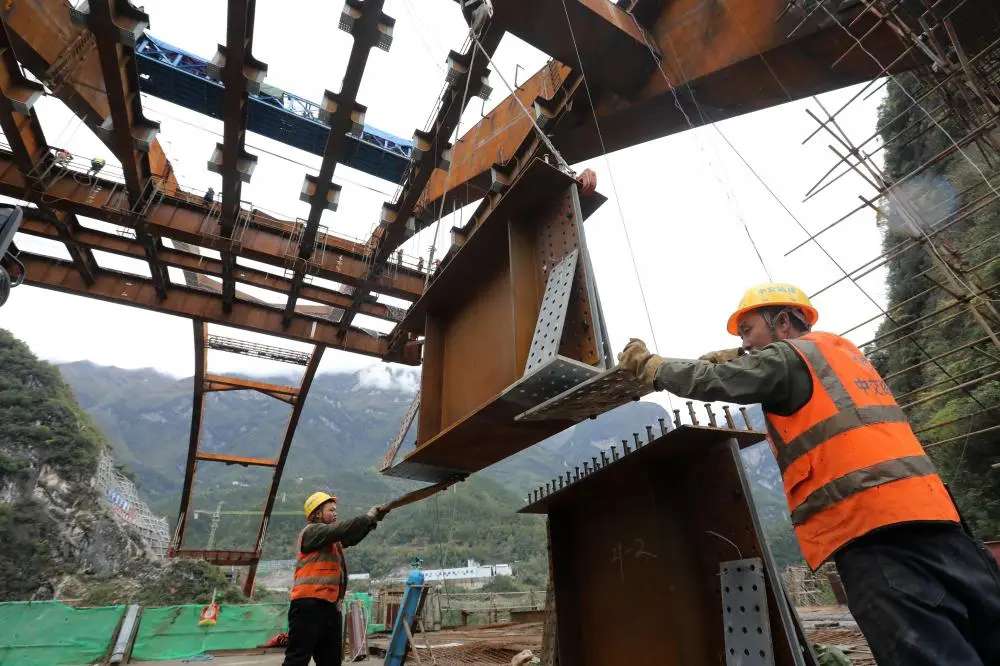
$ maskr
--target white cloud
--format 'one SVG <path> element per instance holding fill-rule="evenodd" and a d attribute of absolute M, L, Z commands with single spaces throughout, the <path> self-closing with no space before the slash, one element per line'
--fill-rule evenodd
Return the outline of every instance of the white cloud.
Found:
<path fill-rule="evenodd" d="M 375 364 L 362 369 L 358 373 L 358 387 L 379 389 L 385 391 L 393 390 L 408 393 L 416 393 L 419 388 L 420 376 L 419 369 L 399 366 L 395 367 L 387 364 Z"/>

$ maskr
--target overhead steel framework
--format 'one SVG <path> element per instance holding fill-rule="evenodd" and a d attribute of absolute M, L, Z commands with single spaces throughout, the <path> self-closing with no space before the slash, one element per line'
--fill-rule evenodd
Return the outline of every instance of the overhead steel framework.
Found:
<path fill-rule="evenodd" d="M 357 96 L 372 47 L 389 50 L 394 24 L 379 0 L 346 0 L 338 25 L 354 39 L 341 87 L 315 106 L 263 83 L 267 67 L 253 57 L 254 0 L 228 0 L 225 43 L 209 63 L 144 35 L 150 17 L 125 0 L 92 0 L 69 7 L 61 0 L 7 2 L 0 14 L 0 123 L 9 146 L 0 152 L 0 193 L 29 203 L 20 233 L 62 242 L 71 260 L 21 250 L 28 284 L 190 318 L 196 322 L 196 407 L 175 551 L 226 563 L 255 564 L 297 417 L 323 348 L 330 347 L 423 367 L 421 395 L 408 417 L 418 422 L 417 446 L 386 472 L 430 480 L 467 475 L 586 417 L 588 408 L 634 397 L 638 389 L 615 374 L 582 224 L 604 198 L 579 196 L 568 163 L 820 92 L 926 66 L 929 48 L 939 76 L 996 89 L 995 72 L 984 66 L 1000 32 L 992 0 L 942 0 L 926 10 L 948 19 L 908 23 L 883 11 L 893 3 L 765 0 L 706 3 L 699 0 L 609 2 L 605 0 L 504 0 L 464 3 L 470 30 L 464 46 L 448 54 L 444 88 L 427 125 L 415 131 L 411 144 L 364 126 L 365 106 Z M 259 463 L 217 459 L 198 448 L 204 391 L 257 389 L 295 405 L 279 456 L 266 464 L 275 471 L 254 551 L 189 553 L 180 547 L 197 462 Z M 224 135 L 207 164 L 223 178 L 221 200 L 178 183 L 142 107 L 141 90 L 223 119 Z M 203 359 L 209 347 L 292 361 L 294 357 L 245 343 L 205 340 L 204 325 L 212 323 L 300 341 L 313 346 L 302 386 L 293 390 L 204 375 Z M 241 198 L 257 159 L 245 149 L 248 129 L 323 155 L 320 172 L 306 175 L 296 196 L 310 205 L 305 220 L 277 218 Z M 323 228 L 323 212 L 337 207 L 340 188 L 333 180 L 339 163 L 399 182 L 399 191 L 371 216 L 379 222 L 368 240 L 354 240 Z M 122 165 L 94 172 L 85 161 L 47 143 L 31 106 L 44 91 L 21 73 L 21 65 L 62 101 L 111 149 Z M 453 136 L 471 97 L 489 94 L 491 60 L 506 33 L 514 34 L 553 58 L 459 137 Z M 400 255 L 401 244 L 456 205 L 479 203 L 435 266 Z M 958 147 L 985 142 L 996 125 L 996 99 L 975 89 L 969 135 Z M 105 268 L 94 259 L 96 251 L 141 260 L 143 275 Z M 847 145 L 845 167 L 869 173 L 859 145 Z M 380 333 L 353 324 L 359 314 L 392 323 L 391 333 Z M 112 224 L 118 235 L 80 224 L 76 215 Z M 271 301 L 251 296 L 241 285 L 278 293 Z M 978 300 L 972 307 L 986 318 L 995 316 Z M 888 185 L 872 176 L 879 197 Z M 819 118 L 827 132 L 833 118 Z"/>

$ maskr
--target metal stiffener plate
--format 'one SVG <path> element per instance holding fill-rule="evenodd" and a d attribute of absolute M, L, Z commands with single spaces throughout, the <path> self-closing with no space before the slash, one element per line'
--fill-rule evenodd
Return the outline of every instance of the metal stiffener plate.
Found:
<path fill-rule="evenodd" d="M 579 421 L 596 416 L 648 394 L 653 390 L 634 378 L 625 370 L 616 367 L 600 373 L 584 382 L 520 414 L 516 420 L 568 420 Z"/>
<path fill-rule="evenodd" d="M 558 354 L 567 312 L 568 305 L 573 286 L 579 251 L 575 248 L 550 270 L 540 307 L 525 368 L 525 375 L 548 362 Z"/>
<path fill-rule="evenodd" d="M 527 374 L 505 390 L 500 399 L 526 408 L 535 406 L 593 377 L 601 371 L 579 361 L 560 356 L 556 356 L 547 363 Z"/>
<path fill-rule="evenodd" d="M 390 443 L 379 470 L 383 471 L 391 466 L 395 461 L 399 449 L 402 443 L 416 418 L 420 404 L 420 394 L 419 391 L 410 404 L 401 422 L 396 435 Z"/>
<path fill-rule="evenodd" d="M 720 562 L 720 583 L 722 599 L 723 627 L 725 643 L 726 666 L 774 666 L 774 661 L 762 560 L 757 557 L 756 558 Z"/>

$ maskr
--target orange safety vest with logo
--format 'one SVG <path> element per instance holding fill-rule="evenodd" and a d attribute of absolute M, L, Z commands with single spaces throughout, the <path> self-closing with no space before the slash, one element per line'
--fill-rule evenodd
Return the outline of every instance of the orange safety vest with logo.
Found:
<path fill-rule="evenodd" d="M 304 553 L 301 549 L 302 536 L 305 530 L 304 528 L 297 538 L 297 558 L 293 584 L 290 593 L 291 600 L 303 598 L 316 598 L 335 603 L 342 598 L 346 587 L 347 573 L 343 550 L 339 542 L 334 542 L 324 546 L 317 550 Z"/>
<path fill-rule="evenodd" d="M 959 521 L 959 517 L 948 493 L 885 382 L 861 351 L 846 339 L 829 333 L 814 332 L 787 341 L 805 362 L 811 375 L 813 390 L 809 401 L 789 417 L 765 412 L 769 435 L 780 469 L 794 529 L 806 562 L 815 570 L 843 545 L 878 528 L 913 521 Z"/>

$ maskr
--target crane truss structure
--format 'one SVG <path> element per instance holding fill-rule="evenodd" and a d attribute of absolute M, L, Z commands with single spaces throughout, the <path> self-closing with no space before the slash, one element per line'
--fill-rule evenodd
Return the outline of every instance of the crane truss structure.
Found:
<path fill-rule="evenodd" d="M 228 0 L 225 39 L 212 61 L 206 62 L 144 35 L 150 18 L 126 0 L 90 0 L 71 7 L 62 0 L 24 0 L 6 5 L 0 15 L 0 124 L 8 145 L 0 148 L 0 193 L 27 203 L 21 233 L 62 243 L 72 260 L 21 250 L 27 284 L 193 319 L 197 360 L 211 343 L 203 326 L 217 324 L 311 344 L 305 381 L 298 389 L 253 386 L 236 378 L 209 378 L 199 366 L 184 492 L 172 552 L 255 566 L 297 417 L 291 417 L 279 455 L 254 552 L 191 552 L 181 547 L 196 463 L 258 464 L 248 459 L 211 460 L 198 448 L 203 392 L 245 388 L 292 400 L 299 411 L 324 347 L 423 366 L 416 447 L 385 473 L 435 481 L 470 474 L 582 419 L 579 409 L 548 416 L 538 407 L 582 385 L 604 384 L 619 400 L 635 397 L 639 389 L 614 375 L 603 317 L 583 232 L 583 222 L 604 197 L 580 197 L 567 164 L 667 135 L 833 89 L 928 66 L 924 45 L 932 41 L 960 64 L 954 76 L 996 89 L 995 77 L 970 74 L 1000 34 L 994 3 L 989 0 L 917 1 L 918 9 L 946 19 L 917 24 L 918 35 L 871 0 L 732 0 L 719 4 L 690 0 L 540 0 L 527 9 L 517 0 L 461 3 L 471 30 L 463 48 L 449 53 L 447 79 L 428 125 L 415 131 L 410 146 L 364 126 L 365 105 L 357 97 L 371 48 L 391 49 L 394 20 L 383 12 L 384 0 L 346 0 L 338 26 L 354 38 L 342 86 L 297 114 L 310 123 L 311 149 L 323 156 L 318 175 L 306 175 L 298 197 L 310 205 L 305 220 L 283 220 L 242 200 L 241 189 L 257 165 L 244 140 L 267 111 L 290 113 L 301 103 L 264 84 L 267 66 L 253 57 L 255 0 Z M 223 139 L 208 158 L 208 168 L 222 176 L 221 199 L 179 184 L 157 139 L 158 125 L 143 115 L 140 72 L 147 73 L 151 92 L 224 120 Z M 368 172 L 398 180 L 398 193 L 380 209 L 372 237 L 361 241 L 331 232 L 319 223 L 324 210 L 336 210 L 341 189 L 334 180 L 337 164 L 359 165 L 366 142 L 382 149 L 383 163 Z M 489 66 L 502 38 L 509 32 L 552 58 L 462 136 L 453 136 L 470 97 L 489 94 Z M 121 162 L 121 174 L 95 171 L 46 140 L 32 106 L 46 89 L 80 116 Z M 438 220 L 443 209 L 479 202 L 439 263 L 407 260 L 398 249 L 407 239 Z M 94 258 L 95 251 L 137 259 L 149 265 L 149 278 L 103 267 Z M 392 323 L 386 335 L 353 324 L 358 314 Z M 283 300 L 274 304 L 247 295 L 241 285 L 278 292 Z M 79 223 L 78 215 L 112 224 L 123 233 L 106 233 Z M 182 81 L 210 89 L 196 106 L 183 92 Z M 378 300 L 383 295 L 411 304 L 403 310 Z M 229 341 L 227 351 L 249 350 L 251 344 Z M 184 281 L 172 279 L 170 268 L 183 270 Z M 996 110 L 982 123 L 996 128 Z M 283 138 L 295 146 L 307 133 Z"/>

